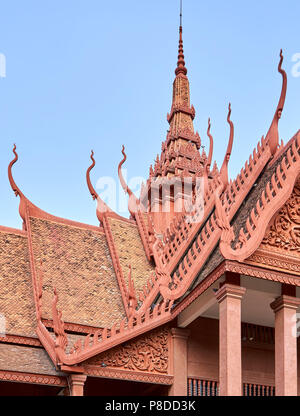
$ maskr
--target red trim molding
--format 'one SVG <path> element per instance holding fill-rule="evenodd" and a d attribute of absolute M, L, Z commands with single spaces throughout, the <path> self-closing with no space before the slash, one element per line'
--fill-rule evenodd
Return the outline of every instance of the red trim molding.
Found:
<path fill-rule="evenodd" d="M 4 337 L 0 337 L 0 343 L 6 343 L 22 345 L 38 347 L 42 347 L 42 345 L 39 339 L 37 338 L 28 337 L 15 335 L 7 335 Z"/>
<path fill-rule="evenodd" d="M 67 381 L 65 377 L 54 376 L 48 375 L 28 373 L 24 373 L 11 371 L 6 371 L 0 370 L 0 381 L 4 381 L 24 383 L 35 384 L 54 386 L 59 386 L 63 387 L 67 386 Z"/>
<path fill-rule="evenodd" d="M 66 331 L 79 333 L 86 334 L 93 334 L 97 331 L 101 330 L 103 328 L 98 328 L 96 327 L 79 324 L 73 323 L 64 322 L 64 328 Z M 53 328 L 53 320 L 47 319 L 42 318 L 42 322 L 45 326 L 47 328 Z"/>
<path fill-rule="evenodd" d="M 26 237 L 27 234 L 25 230 L 16 229 L 0 225 L 0 232 L 2 232 L 10 234 L 19 235 L 25 237 Z"/>
<path fill-rule="evenodd" d="M 120 370 L 109 368 L 102 368 L 98 366 L 86 365 L 84 368 L 84 373 L 89 376 L 96 377 L 111 379 L 115 379 L 133 381 L 155 384 L 168 385 L 173 385 L 173 376 L 167 375 L 156 374 L 152 374 L 134 371 Z"/>
<path fill-rule="evenodd" d="M 288 284 L 296 286 L 300 286 L 300 276 L 298 276 L 282 272 L 274 271 L 269 270 L 271 269 L 266 269 L 255 266 L 247 265 L 243 263 L 239 263 L 234 261 L 227 261 L 226 264 L 226 269 L 233 272 L 254 277 L 281 283 Z"/>
<path fill-rule="evenodd" d="M 192 292 L 177 305 L 172 312 L 172 317 L 174 318 L 186 308 L 196 299 L 204 292 L 227 271 L 229 270 L 226 267 L 226 262 L 223 262 L 208 276 L 201 282 L 200 282 Z"/>
<path fill-rule="evenodd" d="M 227 261 L 225 260 L 210 274 L 201 282 L 196 286 L 194 290 L 175 307 L 172 312 L 172 317 L 174 318 L 186 308 L 215 282 L 227 271 L 253 277 L 296 286 L 300 286 L 300 276 L 293 275 L 285 273 L 262 268 L 232 261 Z"/>

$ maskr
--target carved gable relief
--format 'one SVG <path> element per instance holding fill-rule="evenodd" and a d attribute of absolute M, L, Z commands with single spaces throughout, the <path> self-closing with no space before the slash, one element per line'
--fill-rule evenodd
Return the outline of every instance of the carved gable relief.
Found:
<path fill-rule="evenodd" d="M 283 207 L 276 214 L 271 221 L 264 238 L 259 248 L 248 260 L 249 262 L 271 267 L 277 269 L 292 271 L 300 275 L 300 189 L 300 180 L 298 179 L 290 197 Z"/>
<path fill-rule="evenodd" d="M 262 242 L 262 246 L 265 247 L 280 249 L 291 253 L 295 251 L 295 254 L 300 252 L 300 182 L 298 181 L 291 196 L 285 205 L 282 207 L 273 220 L 265 237 Z"/>
<path fill-rule="evenodd" d="M 169 366 L 169 329 L 165 327 L 153 331 L 125 344 L 118 346 L 91 359 L 85 362 L 86 365 L 96 365 L 127 370 L 139 371 L 162 374 L 167 374 Z"/>

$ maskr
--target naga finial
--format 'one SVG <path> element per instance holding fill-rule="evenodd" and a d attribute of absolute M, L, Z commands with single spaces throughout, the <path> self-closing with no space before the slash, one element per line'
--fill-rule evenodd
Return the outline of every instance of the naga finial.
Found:
<path fill-rule="evenodd" d="M 92 197 L 93 197 L 94 200 L 98 198 L 98 195 L 91 183 L 90 176 L 90 171 L 94 168 L 96 163 L 94 157 L 94 153 L 92 149 L 91 151 L 91 155 L 90 157 L 92 161 L 92 163 L 87 170 L 86 175 L 87 184 Z"/>
<path fill-rule="evenodd" d="M 208 122 L 207 136 L 209 137 L 210 142 L 209 153 L 206 164 L 206 170 L 208 174 L 210 168 L 212 159 L 213 151 L 213 137 L 210 132 L 211 126 L 211 121 L 209 117 Z"/>
<path fill-rule="evenodd" d="M 132 217 L 134 217 L 137 209 L 137 205 L 139 204 L 139 201 L 131 190 L 126 183 L 122 174 L 122 170 L 121 169 L 127 158 L 124 145 L 122 145 L 122 150 L 123 158 L 121 162 L 119 163 L 118 168 L 118 174 L 121 185 L 126 193 L 127 193 L 129 197 L 128 208 L 130 213 Z"/>
<path fill-rule="evenodd" d="M 54 290 L 54 296 L 52 302 L 52 308 L 53 328 L 55 336 L 55 347 L 56 355 L 58 360 L 61 358 L 65 351 L 65 349 L 68 344 L 68 340 L 66 334 L 64 330 L 64 323 L 62 319 L 62 312 L 57 309 L 58 297 L 57 291 L 55 287 Z"/>
<path fill-rule="evenodd" d="M 137 299 L 135 290 L 134 283 L 132 279 L 132 270 L 131 265 L 129 265 L 128 282 L 128 301 L 129 317 L 133 316 L 135 312 L 137 305 Z"/>
<path fill-rule="evenodd" d="M 15 194 L 15 196 L 21 196 L 22 194 L 20 190 L 16 184 L 13 178 L 12 171 L 12 166 L 16 163 L 18 159 L 18 155 L 16 151 L 16 144 L 14 144 L 13 151 L 13 152 L 15 156 L 13 160 L 9 163 L 8 170 L 8 175 L 10 184 Z"/>
<path fill-rule="evenodd" d="M 92 163 L 87 170 L 86 175 L 87 185 L 93 199 L 93 200 L 97 200 L 97 211 L 96 211 L 98 219 L 101 224 L 103 221 L 103 213 L 107 212 L 111 212 L 111 210 L 103 200 L 101 199 L 96 191 L 93 186 L 90 179 L 90 172 L 94 167 L 96 163 L 94 157 L 94 153 L 92 149 L 91 151 L 91 155 L 90 157 L 92 161 Z"/>
<path fill-rule="evenodd" d="M 280 59 L 278 67 L 278 71 L 282 76 L 283 79 L 282 84 L 281 94 L 279 100 L 278 105 L 276 109 L 272 123 L 266 136 L 266 142 L 270 145 L 271 154 L 273 155 L 277 152 L 279 142 L 278 123 L 281 117 L 285 102 L 287 87 L 287 76 L 286 72 L 282 69 L 283 57 L 282 48 L 280 51 Z"/>
<path fill-rule="evenodd" d="M 228 182 L 228 165 L 230 158 L 232 150 L 234 134 L 234 125 L 230 118 L 231 114 L 231 103 L 229 103 L 228 110 L 227 122 L 229 123 L 230 127 L 230 134 L 227 148 L 226 152 L 222 166 L 220 170 L 220 178 L 223 184 L 224 188 L 227 186 Z"/>

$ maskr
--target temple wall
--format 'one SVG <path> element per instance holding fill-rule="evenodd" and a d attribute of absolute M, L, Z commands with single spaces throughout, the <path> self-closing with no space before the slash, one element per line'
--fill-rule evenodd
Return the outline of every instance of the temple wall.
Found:
<path fill-rule="evenodd" d="M 199 318 L 191 323 L 188 328 L 189 328 L 191 332 L 188 341 L 188 377 L 200 377 L 206 380 L 211 380 L 215 381 L 218 380 L 218 370 L 219 372 L 218 359 L 219 348 L 218 341 L 218 321 L 216 320 L 203 318 Z"/>

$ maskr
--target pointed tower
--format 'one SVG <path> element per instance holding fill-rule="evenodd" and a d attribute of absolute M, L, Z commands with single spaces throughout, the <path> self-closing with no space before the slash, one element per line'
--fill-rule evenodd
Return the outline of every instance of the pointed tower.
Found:
<path fill-rule="evenodd" d="M 199 134 L 194 131 L 193 121 L 195 117 L 195 110 L 190 101 L 190 89 L 184 57 L 183 41 L 182 12 L 180 16 L 179 36 L 178 59 L 175 71 L 175 79 L 173 83 L 173 90 L 171 110 L 167 116 L 167 120 L 170 126 L 167 135 L 166 139 L 162 144 L 161 156 L 157 155 L 153 166 L 150 167 L 150 177 L 148 182 L 150 186 L 151 190 L 148 194 L 150 197 L 149 206 L 152 213 L 156 231 L 162 232 L 168 227 L 174 216 L 183 212 L 184 201 L 191 200 L 195 186 L 196 178 L 203 176 L 204 168 L 207 157 L 204 152 L 200 155 L 199 150 L 201 146 L 201 142 Z"/>
<path fill-rule="evenodd" d="M 161 156 L 156 159 L 153 171 L 154 177 L 165 177 L 180 176 L 184 173 L 192 177 L 195 175 L 200 176 L 203 172 L 203 168 L 205 161 L 200 155 L 199 151 L 201 142 L 199 134 L 194 132 L 193 121 L 195 117 L 195 109 L 190 103 L 190 90 L 189 81 L 187 75 L 187 69 L 185 65 L 183 45 L 183 36 L 182 22 L 180 22 L 179 33 L 179 37 L 178 60 L 175 72 L 176 77 L 173 83 L 173 91 L 171 111 L 166 117 L 170 126 L 165 142 L 163 142 Z"/>

